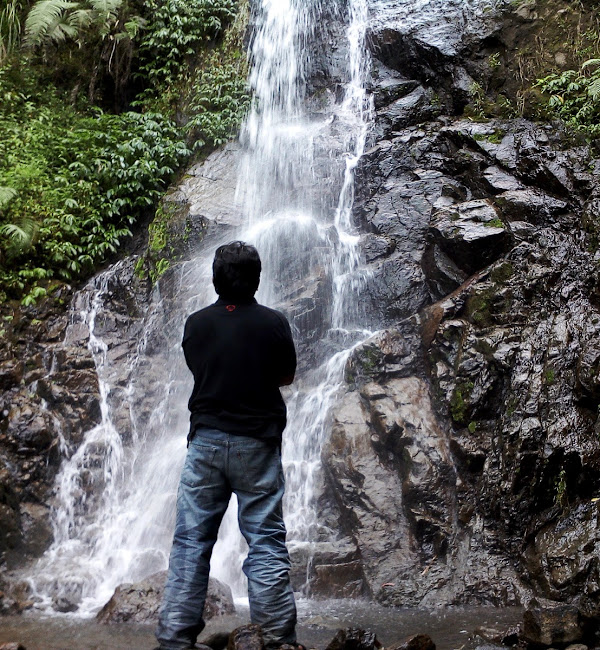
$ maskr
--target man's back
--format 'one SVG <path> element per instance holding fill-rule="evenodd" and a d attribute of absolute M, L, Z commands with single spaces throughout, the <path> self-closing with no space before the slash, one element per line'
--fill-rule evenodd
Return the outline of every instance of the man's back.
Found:
<path fill-rule="evenodd" d="M 187 363 L 194 376 L 194 387 L 189 403 L 191 415 L 191 431 L 201 425 L 241 434 L 262 437 L 279 436 L 285 427 L 286 409 L 278 387 L 293 380 L 296 364 L 296 356 L 289 324 L 281 313 L 258 304 L 254 299 L 233 301 L 221 298 L 216 303 L 191 315 L 186 324 L 182 345 Z"/>

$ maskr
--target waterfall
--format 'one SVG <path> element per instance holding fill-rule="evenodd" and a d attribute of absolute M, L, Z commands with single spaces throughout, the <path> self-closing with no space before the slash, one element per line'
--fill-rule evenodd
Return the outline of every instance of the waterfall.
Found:
<path fill-rule="evenodd" d="M 302 350 L 311 350 L 311 360 L 292 389 L 285 389 L 289 412 L 283 452 L 287 489 L 284 505 L 290 547 L 307 549 L 336 536 L 317 517 L 314 503 L 321 487 L 320 450 L 329 427 L 328 412 L 343 379 L 343 370 L 350 351 L 370 334 L 361 294 L 367 276 L 360 259 L 359 239 L 352 222 L 354 171 L 364 149 L 372 106 L 365 89 L 369 63 L 365 47 L 368 0 L 349 0 L 340 7 L 314 0 L 258 0 L 255 9 L 256 24 L 251 47 L 251 84 L 255 98 L 241 132 L 236 200 L 244 225 L 223 235 L 223 241 L 239 238 L 256 245 L 264 262 L 258 301 L 286 311 Z M 56 481 L 56 502 L 53 512 L 54 543 L 28 575 L 34 596 L 43 609 L 59 608 L 63 597 L 77 603 L 79 616 L 92 615 L 109 599 L 118 583 L 136 581 L 166 567 L 171 540 L 177 484 L 186 446 L 187 402 L 192 383 L 179 347 L 185 316 L 216 299 L 209 282 L 214 245 L 199 257 L 178 267 L 175 298 L 169 301 L 158 286 L 136 335 L 136 352 L 127 359 L 126 382 L 116 380 L 110 362 L 111 334 L 107 308 L 124 261 L 93 279 L 75 300 L 68 338 L 85 327 L 100 383 L 101 422 L 85 434 L 77 449 L 63 444 L 64 459 Z M 331 21 L 345 26 L 341 39 L 348 55 L 339 98 L 323 90 L 318 100 L 309 90 L 314 50 L 330 44 L 318 40 L 317 32 Z M 244 552 L 232 504 L 224 521 L 212 561 L 212 574 L 232 585 L 236 596 L 244 593 L 240 567 Z"/>

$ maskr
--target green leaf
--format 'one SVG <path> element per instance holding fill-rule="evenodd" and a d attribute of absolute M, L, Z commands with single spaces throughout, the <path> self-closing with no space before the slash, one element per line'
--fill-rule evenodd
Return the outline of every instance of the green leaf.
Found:
<path fill-rule="evenodd" d="M 31 47 L 37 46 L 48 40 L 55 41 L 55 30 L 60 29 L 64 30 L 64 24 L 60 27 L 66 11 L 79 8 L 80 3 L 69 0 L 38 0 L 28 14 L 25 25 L 25 35 L 24 42 L 26 46 Z"/>

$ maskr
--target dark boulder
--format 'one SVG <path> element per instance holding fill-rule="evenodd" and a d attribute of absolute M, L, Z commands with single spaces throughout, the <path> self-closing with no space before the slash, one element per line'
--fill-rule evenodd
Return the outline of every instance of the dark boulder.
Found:
<path fill-rule="evenodd" d="M 235 629 L 230 635 L 227 650 L 263 650 L 264 645 L 262 631 L 259 625 L 249 624 Z"/>
<path fill-rule="evenodd" d="M 355 628 L 348 628 L 344 630 L 339 630 L 331 642 L 327 645 L 326 650 L 377 650 L 382 647 L 375 634 L 372 631 Z"/>
<path fill-rule="evenodd" d="M 131 622 L 139 623 L 156 622 L 163 594 L 166 577 L 166 570 L 135 584 L 125 584 L 118 586 L 112 597 L 96 616 L 97 620 L 104 623 L 118 623 Z M 206 620 L 225 614 L 230 614 L 235 612 L 231 590 L 227 586 L 213 578 L 210 577 L 204 614 Z"/>
<path fill-rule="evenodd" d="M 436 650 L 436 646 L 431 637 L 425 634 L 419 634 L 398 643 L 396 643 L 390 646 L 390 650 Z"/>
<path fill-rule="evenodd" d="M 584 636 L 580 614 L 575 606 L 557 603 L 555 605 L 542 607 L 536 604 L 531 605 L 524 614 L 523 638 L 530 643 L 548 646 L 555 644 L 573 643 L 582 641 Z"/>

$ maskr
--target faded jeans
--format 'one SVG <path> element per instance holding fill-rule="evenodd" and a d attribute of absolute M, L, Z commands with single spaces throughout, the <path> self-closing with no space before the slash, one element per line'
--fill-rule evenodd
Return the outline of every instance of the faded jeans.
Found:
<path fill-rule="evenodd" d="M 229 434 L 215 429 L 197 429 L 191 441 L 181 476 L 177 500 L 176 524 L 167 580 L 156 635 L 162 649 L 191 648 L 204 627 L 203 612 L 208 582 L 210 560 L 220 524 L 233 491 L 238 498 L 238 523 L 250 550 L 242 568 L 248 579 L 248 591 L 251 621 L 263 627 L 265 645 L 276 646 L 286 643 L 295 643 L 296 606 L 289 578 L 290 561 L 285 542 L 286 532 L 282 514 L 282 501 L 284 485 L 280 446 L 276 441 Z"/>

